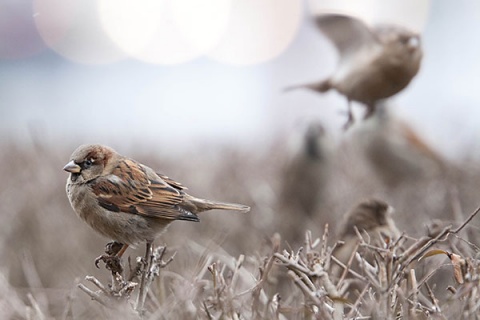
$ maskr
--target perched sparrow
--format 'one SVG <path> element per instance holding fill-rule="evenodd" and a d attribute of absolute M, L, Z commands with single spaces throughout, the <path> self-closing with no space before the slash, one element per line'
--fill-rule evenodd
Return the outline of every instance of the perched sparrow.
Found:
<path fill-rule="evenodd" d="M 398 239 L 401 234 L 394 222 L 391 216 L 394 209 L 385 202 L 380 200 L 370 199 L 371 200 L 362 201 L 344 216 L 343 223 L 339 229 L 337 238 L 345 243 L 336 247 L 332 254 L 334 256 L 344 264 L 346 265 L 355 248 L 358 241 L 358 237 L 355 231 L 355 226 L 362 235 L 365 231 L 368 235 L 368 239 L 372 245 L 380 247 L 385 243 L 385 239 L 392 241 Z M 334 264 L 333 273 L 338 275 L 340 269 Z M 368 262 L 372 259 L 368 256 L 363 256 Z M 357 268 L 354 264 L 353 269 Z"/>
<path fill-rule="evenodd" d="M 100 145 L 82 145 L 73 152 L 70 162 L 63 168 L 70 173 L 66 187 L 67 195 L 72 206 L 77 215 L 98 232 L 103 235 L 123 244 L 116 256 L 121 256 L 128 246 L 146 241 L 148 253 L 152 243 L 166 228 L 173 220 L 199 221 L 197 214 L 201 212 L 214 209 L 231 210 L 243 212 L 248 212 L 250 208 L 243 205 L 217 202 L 196 198 L 186 193 L 185 188 L 179 183 L 131 159 L 124 157 L 108 147 Z"/>
<path fill-rule="evenodd" d="M 337 68 L 333 75 L 327 79 L 319 82 L 287 88 L 292 89 L 302 87 L 321 93 L 334 89 L 348 98 L 349 106 L 348 120 L 345 126 L 347 129 L 353 122 L 353 117 L 350 107 L 350 102 L 355 101 L 365 104 L 367 111 L 364 118 L 370 117 L 375 111 L 376 103 L 380 100 L 388 98 L 396 94 L 406 87 L 419 70 L 423 53 L 420 44 L 420 36 L 400 26 L 386 25 L 381 25 L 371 28 L 362 21 L 351 16 L 336 14 L 326 14 L 317 17 L 315 21 L 318 27 L 333 43 L 339 54 L 339 60 Z"/>
<path fill-rule="evenodd" d="M 329 144 L 329 140 L 324 128 L 320 123 L 312 122 L 308 126 L 300 138 L 301 140 L 292 156 L 286 164 L 283 172 L 280 191 L 281 209 L 288 208 L 290 212 L 310 217 L 314 215 L 318 205 L 322 200 L 325 191 L 331 171 L 332 150 Z"/>

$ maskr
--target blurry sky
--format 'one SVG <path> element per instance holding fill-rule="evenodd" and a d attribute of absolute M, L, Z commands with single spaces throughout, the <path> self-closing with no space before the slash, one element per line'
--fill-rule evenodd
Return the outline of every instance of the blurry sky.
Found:
<path fill-rule="evenodd" d="M 26 141 L 33 136 L 54 143 L 100 142 L 116 145 L 153 143 L 155 147 L 176 150 L 202 145 L 236 145 L 258 149 L 304 122 L 314 119 L 321 121 L 334 136 L 341 137 L 340 128 L 345 119 L 339 112 L 346 109 L 346 101 L 335 93 L 317 95 L 303 91 L 282 93 L 285 86 L 326 78 L 335 68 L 336 56 L 331 44 L 312 26 L 311 15 L 341 3 L 347 11 L 356 12 L 369 22 L 397 22 L 422 31 L 425 54 L 422 69 L 410 86 L 393 100 L 391 107 L 395 113 L 411 122 L 435 148 L 450 156 L 465 150 L 472 151 L 480 137 L 480 3 L 476 1 L 418 0 L 377 1 L 223 0 L 34 0 L 0 0 L 0 139 Z"/>

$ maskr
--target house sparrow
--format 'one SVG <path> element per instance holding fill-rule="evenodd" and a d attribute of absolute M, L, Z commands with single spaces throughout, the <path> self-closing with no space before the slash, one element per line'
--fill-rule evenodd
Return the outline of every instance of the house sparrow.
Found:
<path fill-rule="evenodd" d="M 167 226 L 174 220 L 199 221 L 197 214 L 201 212 L 214 209 L 231 210 L 243 212 L 248 212 L 251 208 L 243 205 L 211 201 L 193 197 L 185 192 L 186 188 L 179 183 L 131 159 L 125 157 L 108 147 L 100 145 L 82 145 L 75 150 L 71 156 L 70 161 L 63 169 L 70 173 L 66 187 L 67 194 L 72 207 L 79 217 L 99 233 L 123 244 L 120 250 L 116 249 L 116 256 L 120 257 L 130 245 L 146 241 L 148 253 L 155 238 L 164 232 Z"/>
<path fill-rule="evenodd" d="M 421 48 L 419 35 L 400 26 L 388 25 L 381 25 L 373 27 L 369 27 L 362 21 L 354 17 L 340 14 L 324 14 L 315 19 L 316 25 L 331 41 L 337 49 L 339 56 L 339 61 L 336 70 L 332 76 L 319 82 L 303 85 L 294 86 L 286 89 L 305 88 L 322 93 L 333 89 L 346 96 L 348 103 L 348 118 L 345 128 L 349 127 L 353 122 L 353 115 L 351 110 L 350 101 L 356 101 L 362 103 L 367 107 L 365 118 L 369 117 L 374 113 L 377 102 L 395 95 L 407 86 L 419 70 L 423 53 Z"/>
<path fill-rule="evenodd" d="M 323 126 L 317 122 L 311 122 L 301 134 L 296 144 L 291 156 L 286 163 L 283 170 L 279 196 L 280 208 L 287 208 L 292 212 L 306 216 L 311 217 L 315 214 L 318 203 L 321 202 L 324 194 L 331 171 L 332 146 Z"/>
<path fill-rule="evenodd" d="M 290 153 L 279 175 L 279 181 L 276 211 L 281 214 L 283 218 L 275 220 L 275 230 L 280 232 L 284 238 L 292 244 L 303 241 L 305 229 L 311 228 L 312 220 L 319 216 L 328 194 L 330 178 L 332 173 L 333 148 L 331 138 L 327 133 L 323 125 L 313 120 L 299 132 L 290 135 L 291 144 Z"/>
<path fill-rule="evenodd" d="M 391 216 L 394 211 L 393 207 L 383 201 L 375 199 L 370 199 L 361 202 L 345 215 L 337 234 L 337 239 L 343 241 L 343 244 L 337 246 L 332 253 L 339 261 L 346 265 L 352 254 L 359 240 L 355 228 L 362 234 L 366 232 L 371 245 L 381 247 L 385 244 L 385 240 L 393 241 L 399 238 L 401 233 L 396 226 L 394 221 Z M 334 265 L 332 270 L 333 274 L 339 275 L 341 270 L 338 265 Z M 370 262 L 374 259 L 372 255 L 364 255 L 363 258 Z M 354 269 L 358 267 L 355 263 L 352 267 Z"/>

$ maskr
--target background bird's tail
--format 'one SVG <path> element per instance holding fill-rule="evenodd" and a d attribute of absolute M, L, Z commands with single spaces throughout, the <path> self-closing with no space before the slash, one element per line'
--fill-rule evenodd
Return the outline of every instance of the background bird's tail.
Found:
<path fill-rule="evenodd" d="M 287 87 L 282 91 L 287 92 L 294 90 L 303 88 L 304 89 L 309 89 L 318 92 L 325 92 L 331 89 L 332 87 L 330 82 L 327 78 L 327 80 L 321 80 L 323 81 L 308 84 L 304 84 L 291 86 Z"/>

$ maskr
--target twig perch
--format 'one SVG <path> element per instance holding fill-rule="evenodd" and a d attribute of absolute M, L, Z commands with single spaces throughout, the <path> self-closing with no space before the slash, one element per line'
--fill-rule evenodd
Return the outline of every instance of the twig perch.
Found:
<path fill-rule="evenodd" d="M 123 268 L 112 270 L 112 264 L 106 264 L 106 269 L 112 272 L 111 283 L 105 285 L 96 278 L 92 276 L 86 276 L 85 280 L 92 283 L 98 290 L 93 290 L 81 283 L 78 284 L 78 288 L 87 294 L 93 300 L 108 308 L 116 308 L 120 304 L 124 304 L 129 301 L 134 290 L 138 287 L 137 301 L 134 308 L 141 317 L 145 312 L 145 303 L 148 292 L 154 278 L 160 274 L 160 269 L 168 265 L 174 259 L 175 253 L 166 261 L 162 261 L 166 251 L 166 247 L 159 247 L 150 254 L 148 249 L 146 253 L 146 259 L 138 256 L 134 268 L 130 267 L 130 273 L 126 281 L 123 275 Z M 134 279 L 141 279 L 140 285 Z M 121 273 L 117 272 L 120 269 Z"/>

